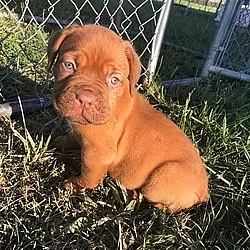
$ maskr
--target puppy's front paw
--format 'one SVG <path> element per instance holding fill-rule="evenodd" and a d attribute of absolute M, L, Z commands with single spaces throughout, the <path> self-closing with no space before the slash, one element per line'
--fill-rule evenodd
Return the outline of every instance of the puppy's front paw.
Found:
<path fill-rule="evenodd" d="M 78 182 L 79 178 L 75 177 L 65 180 L 63 185 L 65 189 L 69 189 L 73 191 L 73 193 L 77 193 L 84 192 L 86 188 L 87 187 L 84 187 L 80 185 L 79 184 Z"/>

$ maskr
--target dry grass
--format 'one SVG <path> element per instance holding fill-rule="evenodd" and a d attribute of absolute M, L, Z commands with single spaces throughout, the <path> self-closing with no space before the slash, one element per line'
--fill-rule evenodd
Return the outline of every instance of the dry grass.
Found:
<path fill-rule="evenodd" d="M 79 152 L 61 153 L 47 147 L 52 132 L 57 133 L 53 128 L 61 128 L 59 120 L 51 110 L 25 116 L 10 120 L 1 119 L 0 190 L 1 195 L 0 204 L 0 244 L 3 249 L 249 249 L 249 239 L 250 235 L 249 224 L 250 185 L 249 178 L 250 171 L 249 164 L 250 143 L 249 138 L 249 100 L 250 88 L 240 83 L 224 80 L 219 83 L 214 79 L 199 85 L 195 90 L 179 88 L 172 88 L 165 90 L 159 87 L 151 87 L 144 93 L 154 106 L 166 113 L 182 127 L 200 149 L 206 163 L 210 177 L 211 197 L 207 205 L 177 214 L 167 214 L 152 207 L 143 200 L 137 201 L 131 201 L 123 187 L 107 177 L 97 189 L 76 196 L 68 191 L 63 190 L 61 185 L 64 177 L 79 173 Z"/>

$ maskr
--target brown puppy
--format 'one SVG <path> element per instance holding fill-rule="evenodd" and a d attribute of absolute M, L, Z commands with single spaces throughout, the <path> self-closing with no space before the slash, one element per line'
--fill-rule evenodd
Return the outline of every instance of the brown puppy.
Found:
<path fill-rule="evenodd" d="M 72 148 L 79 144 L 82 149 L 82 165 L 81 176 L 66 181 L 66 186 L 72 185 L 75 192 L 85 188 L 95 188 L 106 175 L 118 180 L 129 190 L 140 190 L 146 199 L 157 207 L 166 208 L 170 211 L 178 211 L 206 201 L 208 197 L 208 181 L 206 171 L 198 152 L 184 133 L 172 122 L 162 114 L 152 108 L 135 89 L 135 85 L 139 79 L 141 68 L 139 59 L 130 43 L 122 40 L 119 36 L 107 28 L 91 25 L 65 28 L 52 36 L 49 42 L 48 53 L 50 68 L 56 59 L 53 71 L 55 78 L 53 97 L 54 105 L 58 112 L 69 121 L 72 127 L 72 133 L 56 139 L 67 148 Z"/>

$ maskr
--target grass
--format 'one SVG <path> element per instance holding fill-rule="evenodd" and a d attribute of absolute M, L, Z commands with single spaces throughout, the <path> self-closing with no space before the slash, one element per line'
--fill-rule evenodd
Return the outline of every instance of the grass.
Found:
<path fill-rule="evenodd" d="M 162 79 L 172 79 L 187 78 L 197 76 L 199 76 L 202 70 L 204 63 L 204 59 L 207 54 L 216 31 L 216 25 L 214 21 L 215 14 L 213 13 L 205 12 L 194 9 L 190 9 L 186 15 L 186 10 L 184 7 L 177 5 L 172 5 L 170 15 L 165 36 L 165 40 L 175 45 L 175 47 L 167 46 L 163 46 L 160 54 L 161 62 L 159 73 Z M 176 46 L 186 47 L 194 52 L 192 53 L 184 51 Z M 203 58 L 196 55 L 196 52 L 203 53 Z"/>
<path fill-rule="evenodd" d="M 188 6 L 188 7 L 193 9 L 205 11 L 209 12 L 216 13 L 217 9 L 217 7 L 212 5 L 210 7 L 211 2 L 206 2 L 206 4 L 204 4 L 204 1 L 200 1 L 200 3 L 196 3 L 199 1 L 195 2 L 195 1 L 184 0 L 178 0 L 180 1 L 176 1 L 176 3 L 184 6 Z"/>
<path fill-rule="evenodd" d="M 0 249 L 128 249 L 133 250 L 138 249 L 232 249 L 239 250 L 250 249 L 250 125 L 250 84 L 219 77 L 214 77 L 201 82 L 195 86 L 171 86 L 163 88 L 154 83 L 142 89 L 142 93 L 155 108 L 166 114 L 184 130 L 198 148 L 206 164 L 210 182 L 210 198 L 207 204 L 176 214 L 168 214 L 153 207 L 142 199 L 132 202 L 123 187 L 118 183 L 107 177 L 97 189 L 76 195 L 62 188 L 62 183 L 65 178 L 79 173 L 80 160 L 79 151 L 59 152 L 50 145 L 56 135 L 66 133 L 66 126 L 51 108 L 36 113 L 24 114 L 8 119 L 0 118 Z M 38 95 L 50 93 L 52 79 L 51 75 L 47 75 L 45 52 L 49 32 L 32 24 L 17 23 L 13 18 L 1 19 L 0 36 L 1 41 L 0 58 L 0 77 L 3 87 L 1 92 L 6 101 Z M 205 18 L 195 11 L 181 20 L 188 25 L 188 30 L 179 22 L 174 22 L 174 17 L 180 19 L 179 9 L 174 8 L 167 36 L 174 38 L 177 31 L 173 24 L 178 24 L 178 29 L 190 43 L 190 48 L 205 52 L 212 38 L 215 27 L 211 24 L 199 30 L 191 28 L 196 26 L 198 19 L 204 25 L 207 18 L 212 21 L 212 16 L 209 12 Z M 165 79 L 198 75 L 202 61 L 173 48 L 168 49 L 162 54 L 164 58 L 159 75 Z M 39 7 L 33 0 L 30 8 L 37 7 L 37 15 L 41 14 Z M 61 5 L 66 3 L 62 0 Z"/>
<path fill-rule="evenodd" d="M 42 27 L 37 28 L 34 24 L 30 23 L 29 24 L 17 23 L 15 14 L 9 17 L 0 17 L 1 26 L 0 27 L 0 42 L 1 46 L 0 53 L 0 80 L 3 85 L 1 93 L 4 97 L 5 101 L 12 101 L 13 99 L 17 99 L 17 95 L 19 95 L 23 98 L 29 98 L 35 95 L 45 94 L 50 92 L 44 82 L 48 74 L 47 69 L 46 46 L 49 35 Z"/>
<path fill-rule="evenodd" d="M 0 204 L 0 244 L 5 249 L 163 249 L 249 249 L 249 243 L 250 231 L 249 227 L 250 191 L 250 141 L 249 130 L 250 120 L 249 103 L 250 87 L 241 83 L 224 79 L 210 79 L 193 88 L 176 87 L 164 89 L 160 87 L 152 86 L 144 90 L 145 97 L 158 109 L 165 113 L 181 127 L 189 136 L 200 150 L 206 164 L 210 178 L 210 188 L 211 196 L 208 203 L 195 209 L 175 214 L 167 214 L 151 206 L 144 201 L 130 201 L 124 187 L 107 177 L 96 190 L 88 191 L 79 195 L 74 195 L 62 188 L 62 181 L 68 176 L 78 174 L 80 162 L 79 152 L 59 152 L 52 148 L 48 148 L 51 137 L 60 132 L 64 132 L 63 126 L 59 124 L 59 120 L 52 110 L 46 110 L 40 113 L 27 115 L 10 120 L 6 119 L 1 119 L 0 191 L 1 195 Z"/>

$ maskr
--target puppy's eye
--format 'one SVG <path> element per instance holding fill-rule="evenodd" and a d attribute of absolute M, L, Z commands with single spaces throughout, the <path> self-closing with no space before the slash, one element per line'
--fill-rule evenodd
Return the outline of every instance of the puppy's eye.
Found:
<path fill-rule="evenodd" d="M 120 80 L 116 77 L 112 77 L 109 79 L 109 83 L 112 85 L 116 85 L 120 83 Z"/>
<path fill-rule="evenodd" d="M 75 68 L 73 63 L 71 62 L 64 62 L 64 65 L 66 69 L 70 70 L 74 70 Z"/>

